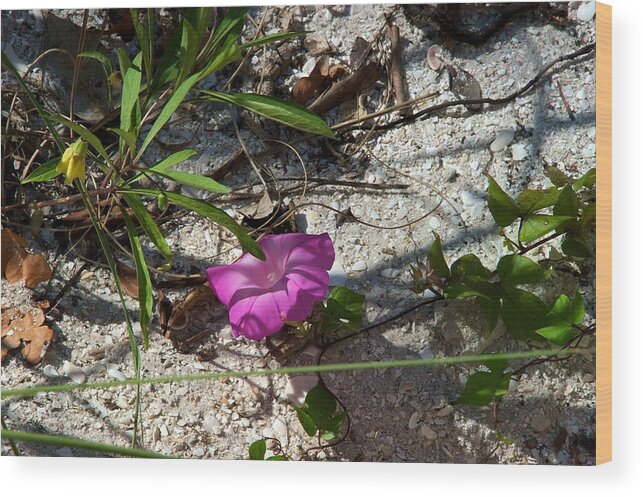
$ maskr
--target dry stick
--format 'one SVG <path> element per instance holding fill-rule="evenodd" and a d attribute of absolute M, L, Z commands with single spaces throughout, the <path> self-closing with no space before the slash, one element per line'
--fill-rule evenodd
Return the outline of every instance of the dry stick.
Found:
<path fill-rule="evenodd" d="M 430 107 L 405 117 L 400 118 L 383 125 L 377 126 L 376 131 L 386 130 L 420 119 L 426 119 L 434 112 L 455 106 L 462 105 L 473 105 L 480 104 L 499 105 L 507 103 L 528 92 L 533 87 L 555 66 L 560 63 L 573 60 L 594 51 L 596 47 L 596 43 L 591 43 L 572 53 L 559 57 L 548 64 L 542 69 L 526 84 L 518 90 L 504 97 L 498 98 L 466 99 L 460 99 L 441 103 Z M 341 130 L 342 133 L 364 129 L 363 127 L 357 126 Z"/>
<path fill-rule="evenodd" d="M 558 78 L 556 82 L 559 90 L 560 95 L 566 110 L 571 121 L 575 121 L 576 120 L 575 115 L 565 95 L 563 90 L 562 85 L 559 79 Z"/>
<path fill-rule="evenodd" d="M 388 32 L 391 45 L 391 56 L 389 66 L 389 72 L 394 90 L 396 104 L 403 104 L 409 100 L 408 92 L 405 80 L 404 72 L 401 61 L 401 49 L 399 29 L 397 25 L 391 24 Z M 400 112 L 401 115 L 406 116 L 413 112 L 410 107 L 404 107 Z"/>

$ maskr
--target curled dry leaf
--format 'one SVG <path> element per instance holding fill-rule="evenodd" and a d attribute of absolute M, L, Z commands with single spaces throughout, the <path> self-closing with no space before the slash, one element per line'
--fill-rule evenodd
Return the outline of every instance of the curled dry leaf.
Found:
<path fill-rule="evenodd" d="M 117 272 L 119 279 L 121 287 L 125 293 L 127 295 L 134 299 L 138 300 L 138 282 L 137 277 L 136 270 L 124 264 L 117 262 Z"/>
<path fill-rule="evenodd" d="M 21 312 L 13 308 L 3 309 L 2 318 L 2 360 L 6 357 L 11 350 L 20 349 L 20 353 L 28 364 L 34 365 L 40 362 L 46 353 L 53 338 L 54 333 L 52 329 L 44 325 L 44 314 L 41 308 L 33 309 L 23 315 Z"/>
<path fill-rule="evenodd" d="M 326 82 L 329 68 L 328 56 L 324 56 L 319 59 L 309 75 L 309 76 L 300 78 L 295 84 L 292 91 L 293 100 L 298 103 L 303 104 L 312 98 L 320 87 Z"/>
<path fill-rule="evenodd" d="M 266 190 L 260 200 L 256 203 L 237 209 L 238 212 L 242 214 L 245 218 L 254 219 L 267 219 L 274 211 L 273 203 L 267 190 Z"/>
<path fill-rule="evenodd" d="M 332 47 L 324 37 L 317 35 L 313 35 L 306 37 L 303 43 L 305 48 L 311 56 L 317 56 L 329 53 L 332 51 Z"/>
<path fill-rule="evenodd" d="M 218 331 L 227 323 L 227 309 L 216 297 L 207 284 L 198 287 L 181 300 L 169 305 L 172 310 L 168 310 L 168 302 L 164 302 L 163 316 L 162 329 L 164 336 L 172 341 L 173 345 L 180 351 L 186 351 L 196 342 L 208 334 Z"/>
<path fill-rule="evenodd" d="M 27 242 L 7 228 L 2 230 L 1 255 L 1 265 L 2 273 L 9 283 L 12 284 L 24 279 L 26 287 L 31 288 L 42 282 L 49 280 L 52 275 L 52 271 L 44 256 L 40 254 L 31 254 L 26 251 Z"/>
<path fill-rule="evenodd" d="M 468 100 L 478 100 L 482 99 L 482 93 L 480 85 L 474 76 L 463 69 L 459 68 L 456 70 L 452 65 L 447 67 L 450 77 L 450 89 L 461 98 Z M 482 108 L 482 104 L 477 103 L 475 104 L 466 104 L 465 107 L 472 111 L 480 111 Z"/>

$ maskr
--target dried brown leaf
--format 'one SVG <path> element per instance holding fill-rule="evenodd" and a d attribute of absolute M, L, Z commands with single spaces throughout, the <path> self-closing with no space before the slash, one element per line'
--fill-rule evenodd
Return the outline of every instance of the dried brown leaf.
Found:
<path fill-rule="evenodd" d="M 198 287 L 191 292 L 183 299 L 174 303 L 164 333 L 165 337 L 171 340 L 176 348 L 182 351 L 189 349 L 191 345 L 208 334 L 217 331 L 227 323 L 227 311 L 225 307 L 216 297 L 207 283 Z"/>
<path fill-rule="evenodd" d="M 7 267 L 14 256 L 18 256 L 21 261 L 28 254 L 25 249 L 27 245 L 26 241 L 9 229 L 2 229 L 1 246 L 1 268 L 2 274 L 5 274 Z"/>
<path fill-rule="evenodd" d="M 307 37 L 306 37 L 303 43 L 305 48 L 311 56 L 316 56 L 329 53 L 332 51 L 332 47 L 324 37 L 319 35 L 312 35 Z"/>
<path fill-rule="evenodd" d="M 51 277 L 52 271 L 44 256 L 40 254 L 29 254 L 25 249 L 27 245 L 26 241 L 8 229 L 2 229 L 2 273 L 9 283 L 12 284 L 24 279 L 26 287 L 31 288 L 44 281 L 48 281 Z"/>
<path fill-rule="evenodd" d="M 25 286 L 28 288 L 32 288 L 41 282 L 48 281 L 52 275 L 52 271 L 44 256 L 37 254 L 29 254 L 23 261 L 22 273 L 25 280 Z"/>
<path fill-rule="evenodd" d="M 265 191 L 264 194 L 258 202 L 242 208 L 238 209 L 238 212 L 242 214 L 245 217 L 251 219 L 264 219 L 268 217 L 272 214 L 274 210 L 273 203 L 271 199 L 268 191 Z"/>
<path fill-rule="evenodd" d="M 4 359 L 11 350 L 20 349 L 21 354 L 28 364 L 34 365 L 40 362 L 46 353 L 54 335 L 53 330 L 44 324 L 44 314 L 41 308 L 32 309 L 23 315 L 15 308 L 3 310 L 2 323 L 2 358 Z"/>
<path fill-rule="evenodd" d="M 480 85 L 474 76 L 461 68 L 456 69 L 452 66 L 447 67 L 450 77 L 450 84 L 451 90 L 461 98 L 469 100 L 478 100 L 482 98 L 482 93 Z M 478 111 L 482 109 L 482 104 L 469 104 L 465 106 L 472 111 Z"/>
<path fill-rule="evenodd" d="M 138 282 L 137 277 L 136 270 L 132 268 L 121 263 L 117 263 L 117 272 L 120 282 L 122 288 L 126 295 L 138 300 Z"/>

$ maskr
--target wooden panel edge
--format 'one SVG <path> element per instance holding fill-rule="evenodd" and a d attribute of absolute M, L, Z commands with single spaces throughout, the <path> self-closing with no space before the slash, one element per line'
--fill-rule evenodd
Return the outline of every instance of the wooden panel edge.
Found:
<path fill-rule="evenodd" d="M 596 2 L 597 60 L 596 119 L 597 211 L 597 237 L 596 241 L 597 257 L 596 292 L 597 318 L 596 342 L 596 463 L 601 464 L 612 460 L 612 200 L 611 196 L 612 188 L 612 6 Z"/>

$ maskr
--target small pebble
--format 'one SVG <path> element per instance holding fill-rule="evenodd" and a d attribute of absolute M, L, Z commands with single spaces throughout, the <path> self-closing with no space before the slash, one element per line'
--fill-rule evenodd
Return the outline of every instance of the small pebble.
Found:
<path fill-rule="evenodd" d="M 398 277 L 401 273 L 402 272 L 398 269 L 394 268 L 384 268 L 380 273 L 381 276 L 385 278 L 394 279 Z"/>
<path fill-rule="evenodd" d="M 63 447 L 57 450 L 56 449 L 56 454 L 60 457 L 73 457 L 73 453 L 70 447 Z"/>
<path fill-rule="evenodd" d="M 47 377 L 54 378 L 59 377 L 60 375 L 56 368 L 51 365 L 47 365 L 43 367 L 42 371 Z"/>
<path fill-rule="evenodd" d="M 203 457 L 205 454 L 205 452 L 203 448 L 197 448 L 193 451 L 193 455 L 196 457 Z"/>
<path fill-rule="evenodd" d="M 577 19 L 582 22 L 588 22 L 592 20 L 595 14 L 596 5 L 594 1 L 585 2 L 580 5 L 577 11 Z"/>
<path fill-rule="evenodd" d="M 419 426 L 421 417 L 419 412 L 415 411 L 411 416 L 408 422 L 408 428 L 412 430 L 414 430 Z"/>
<path fill-rule="evenodd" d="M 433 353 L 428 346 L 426 347 L 424 347 L 420 352 L 420 357 L 423 359 L 431 359 L 435 356 L 434 355 Z"/>
<path fill-rule="evenodd" d="M 513 160 L 520 161 L 524 160 L 528 155 L 528 152 L 525 145 L 523 144 L 516 144 L 512 146 L 512 156 Z"/>
<path fill-rule="evenodd" d="M 117 369 L 115 368 L 111 368 L 107 370 L 108 377 L 109 376 L 119 381 L 124 381 L 127 379 L 125 375 Z"/>
<path fill-rule="evenodd" d="M 318 377 L 315 375 L 301 375 L 297 376 L 289 377 L 285 390 L 285 395 L 287 399 L 298 407 L 302 407 L 307 393 L 318 384 Z"/>
<path fill-rule="evenodd" d="M 497 133 L 495 138 L 493 142 L 491 143 L 490 148 L 492 152 L 499 152 L 505 149 L 506 146 L 510 144 L 513 139 L 514 135 L 514 131 L 511 129 L 502 129 Z"/>
<path fill-rule="evenodd" d="M 65 361 L 62 369 L 63 375 L 68 377 L 74 382 L 78 384 L 84 383 L 85 379 L 85 375 L 82 370 L 82 369 L 76 366 L 69 361 Z"/>
<path fill-rule="evenodd" d="M 351 271 L 355 272 L 364 271 L 367 269 L 367 265 L 365 261 L 361 260 L 359 260 L 351 267 Z"/>

